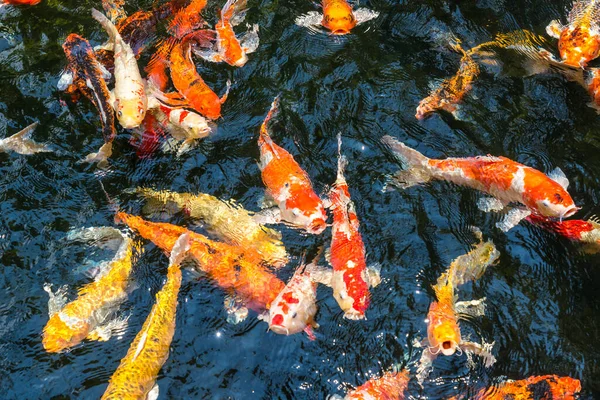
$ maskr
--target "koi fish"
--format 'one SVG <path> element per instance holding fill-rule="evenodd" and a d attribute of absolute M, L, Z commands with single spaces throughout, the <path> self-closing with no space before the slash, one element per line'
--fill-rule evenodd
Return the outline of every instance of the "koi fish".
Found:
<path fill-rule="evenodd" d="M 348 34 L 357 25 L 378 17 L 379 13 L 365 8 L 360 8 L 354 11 L 347 0 L 322 0 L 323 14 L 313 11 L 301 16 L 296 19 L 296 25 L 314 29 L 321 26 L 327 29 L 334 35 L 341 35 Z"/>
<path fill-rule="evenodd" d="M 102 0 L 102 6 L 106 14 L 113 24 L 117 24 L 123 20 L 127 18 L 126 12 L 125 12 L 124 8 L 125 0 Z"/>
<path fill-rule="evenodd" d="M 219 239 L 242 248 L 254 248 L 265 262 L 277 268 L 283 267 L 288 262 L 288 255 L 282 242 L 280 233 L 256 222 L 251 212 L 246 210 L 234 200 L 224 201 L 208 194 L 200 193 L 195 194 L 166 191 L 157 191 L 145 188 L 138 188 L 137 193 L 143 196 L 149 201 L 144 209 L 149 210 L 158 208 L 153 204 L 158 202 L 161 206 L 172 208 L 178 211 L 184 211 L 190 218 L 201 221 L 204 227 Z"/>
<path fill-rule="evenodd" d="M 338 137 L 338 167 L 337 178 L 329 194 L 333 215 L 332 238 L 329 256 L 329 261 L 333 268 L 333 274 L 331 284 L 335 298 L 344 313 L 345 318 L 356 320 L 365 318 L 365 313 L 370 301 L 369 286 L 379 284 L 378 276 L 373 279 L 367 270 L 364 244 L 359 229 L 359 224 L 354 205 L 350 197 L 348 186 L 343 174 L 348 161 L 341 153 L 341 133 Z"/>
<path fill-rule="evenodd" d="M 400 371 L 388 371 L 380 377 L 376 377 L 369 380 L 362 385 L 353 390 L 349 391 L 343 399 L 338 396 L 331 396 L 332 400 L 338 399 L 343 400 L 369 400 L 373 399 L 392 400 L 401 400 L 405 399 L 405 392 L 410 378 L 408 369 Z"/>
<path fill-rule="evenodd" d="M 139 235 L 151 241 L 164 251 L 168 253 L 178 238 L 185 233 L 190 233 L 190 255 L 197 261 L 199 270 L 204 272 L 220 287 L 227 292 L 233 294 L 238 298 L 248 307 L 260 313 L 268 309 L 277 296 L 285 286 L 283 282 L 261 265 L 259 255 L 252 248 L 242 248 L 211 240 L 202 235 L 190 231 L 185 228 L 166 223 L 158 223 L 146 221 L 139 217 L 118 212 L 115 219 L 126 224 Z"/>
<path fill-rule="evenodd" d="M 534 376 L 526 379 L 515 381 L 508 381 L 489 388 L 480 390 L 472 399 L 475 400 L 509 400 L 513 399 L 526 400 L 544 399 L 547 400 L 574 400 L 576 396 L 581 390 L 581 384 L 579 380 L 568 377 L 560 377 L 556 375 L 547 375 L 543 376 Z M 458 397 L 454 397 L 450 400 L 456 400 Z"/>
<path fill-rule="evenodd" d="M 571 217 L 578 209 L 566 189 L 570 182 L 558 167 L 548 176 L 537 170 L 511 160 L 505 157 L 481 156 L 465 158 L 430 159 L 389 136 L 384 136 L 382 140 L 391 150 L 399 161 L 407 166 L 406 170 L 397 172 L 388 182 L 399 188 L 406 188 L 433 180 L 446 180 L 456 184 L 473 188 L 489 194 L 494 197 L 478 204 L 483 211 L 498 211 L 512 202 L 522 203 L 527 209 L 512 208 L 504 220 L 496 225 L 506 232 L 521 221 L 520 220 L 533 213 L 548 217 L 561 218 Z"/>
<path fill-rule="evenodd" d="M 66 299 L 66 286 L 53 293 L 50 285 L 46 284 L 43 289 L 50 294 L 49 307 L 50 318 L 43 330 L 42 344 L 47 352 L 61 352 L 78 344 L 85 339 L 105 341 L 109 339 L 113 331 L 123 329 L 128 321 L 108 318 L 126 298 L 132 266 L 134 243 L 130 238 L 114 228 L 102 227 L 104 228 L 89 228 L 82 231 L 76 231 L 69 234 L 69 239 L 94 240 L 119 238 L 122 242 L 113 259 L 108 263 L 101 264 L 95 281 L 88 284 L 79 289 L 77 298 L 67 304 Z"/>
<path fill-rule="evenodd" d="M 26 5 L 31 6 L 36 5 L 42 1 L 40 0 L 0 0 L 0 7 L 7 5 Z"/>
<path fill-rule="evenodd" d="M 97 10 L 92 9 L 92 17 L 98 21 L 108 33 L 114 54 L 114 68 L 115 84 L 114 89 L 111 93 L 112 105 L 117 114 L 117 118 L 122 126 L 127 129 L 133 128 L 139 126 L 142 122 L 145 116 L 147 108 L 147 100 L 145 83 L 141 77 L 135 56 L 132 49 L 122 38 L 114 24 L 105 16 Z"/>
<path fill-rule="evenodd" d="M 97 59 L 92 48 L 87 40 L 74 33 L 68 36 L 62 46 L 68 61 L 68 65 L 62 74 L 57 85 L 59 90 L 66 90 L 71 84 L 76 84 L 79 90 L 95 105 L 99 112 L 105 143 L 97 153 L 93 153 L 87 156 L 84 161 L 104 163 L 112 153 L 112 142 L 116 135 L 113 110 L 110 105 L 110 94 L 105 79 L 110 79 L 110 74 Z"/>
<path fill-rule="evenodd" d="M 278 214 L 274 216 L 275 221 L 283 220 L 295 226 L 300 227 L 313 234 L 320 234 L 326 227 L 326 221 L 327 217 L 323 203 L 314 191 L 308 174 L 300 167 L 291 154 L 273 142 L 266 127 L 278 108 L 278 97 L 273 102 L 271 108 L 261 126 L 258 142 L 260 150 L 260 167 L 262 179 L 266 187 L 267 195 L 273 198 L 278 204 Z"/>
<path fill-rule="evenodd" d="M 38 125 L 38 122 L 35 122 L 8 138 L 0 139 L 0 152 L 8 152 L 10 151 L 25 155 L 29 155 L 41 152 L 51 152 L 52 150 L 46 145 L 35 142 L 31 137 L 32 133 Z"/>
<path fill-rule="evenodd" d="M 158 121 L 152 113 L 147 113 L 141 127 L 136 128 L 130 140 L 130 144 L 136 148 L 136 155 L 140 158 L 149 158 L 159 146 L 160 139 L 165 135 L 162 124 Z"/>
<path fill-rule="evenodd" d="M 538 215 L 532 214 L 526 218 L 527 221 L 556 233 L 573 241 L 577 241 L 589 245 L 588 248 L 594 252 L 600 251 L 600 221 L 598 221 L 597 217 L 593 217 L 587 220 L 575 220 L 555 221 Z"/>
<path fill-rule="evenodd" d="M 553 20 L 546 28 L 547 35 L 558 39 L 558 47 L 561 59 L 565 64 L 576 67 L 585 68 L 589 62 L 600 56 L 600 4 L 595 0 L 578 0 L 573 2 L 573 7 L 568 17 L 568 24 L 564 26 L 557 20 Z"/>
<path fill-rule="evenodd" d="M 206 8 L 207 0 L 191 0 L 191 2 L 186 6 L 178 10 L 177 11 L 169 25 L 168 32 L 176 38 L 180 39 L 204 26 L 205 22 L 200 13 Z"/>
<path fill-rule="evenodd" d="M 155 382 L 162 365 L 167 361 L 170 345 L 174 334 L 176 319 L 177 299 L 182 279 L 180 264 L 189 249 L 189 235 L 184 234 L 176 242 L 171 252 L 167 274 L 167 279 L 163 287 L 156 295 L 156 301 L 151 310 L 140 331 L 133 340 L 127 353 L 110 379 L 109 385 L 101 398 L 105 400 L 138 399 L 156 399 L 158 395 L 158 386 Z"/>
<path fill-rule="evenodd" d="M 597 113 L 600 113 L 600 68 L 591 68 L 588 70 L 583 71 L 584 77 L 584 85 L 588 91 L 592 99 L 587 105 L 595 109 Z"/>
<path fill-rule="evenodd" d="M 437 283 L 433 287 L 437 299 L 431 303 L 427 318 L 427 347 L 423 350 L 418 369 L 418 380 L 421 384 L 428 375 L 428 370 L 439 353 L 450 357 L 458 350 L 472 352 L 480 356 L 484 359 L 486 367 L 491 366 L 496 360 L 490 352 L 492 345 L 472 343 L 463 341 L 458 323 L 458 314 L 464 314 L 474 316 L 484 315 L 484 305 L 483 300 L 467 302 L 456 302 L 455 288 L 467 282 L 479 279 L 490 265 L 494 264 L 498 259 L 500 254 L 495 247 L 492 241 L 483 242 L 480 235 L 481 242 L 470 252 L 455 259 L 446 272 L 439 277 Z"/>
<path fill-rule="evenodd" d="M 254 25 L 252 30 L 248 31 L 240 40 L 237 39 L 233 27 L 241 22 L 245 16 L 247 4 L 247 0 L 228 0 L 221 11 L 221 18 L 215 27 L 216 34 L 215 47 L 208 50 L 194 50 L 194 54 L 208 61 L 215 62 L 219 62 L 223 61 L 232 66 L 242 67 L 248 60 L 247 54 L 254 52 L 258 47 L 259 43 L 258 30 L 258 25 Z"/>

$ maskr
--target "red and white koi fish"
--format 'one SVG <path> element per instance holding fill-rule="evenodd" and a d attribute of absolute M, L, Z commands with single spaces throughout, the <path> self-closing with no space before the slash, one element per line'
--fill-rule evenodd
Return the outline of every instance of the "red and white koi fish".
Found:
<path fill-rule="evenodd" d="M 278 97 L 273 102 L 270 110 L 261 126 L 258 142 L 260 150 L 260 160 L 259 167 L 261 171 L 262 179 L 266 187 L 267 194 L 277 202 L 279 209 L 275 219 L 285 221 L 295 226 L 303 228 L 308 232 L 314 234 L 320 234 L 326 227 L 326 221 L 327 217 L 323 203 L 314 191 L 309 177 L 305 171 L 300 167 L 291 154 L 273 142 L 268 132 L 267 125 L 277 110 L 278 104 Z"/>
<path fill-rule="evenodd" d="M 31 135 L 33 131 L 38 126 L 38 122 L 35 122 L 8 138 L 0 139 L 0 152 L 10 152 L 10 151 L 25 155 L 29 155 L 41 152 L 51 152 L 52 150 L 44 144 L 38 143 L 31 139 Z"/>
<path fill-rule="evenodd" d="M 112 49 L 114 53 L 114 67 L 115 85 L 111 96 L 112 100 L 112 105 L 117 114 L 117 118 L 122 126 L 127 129 L 133 128 L 139 126 L 144 119 L 147 108 L 146 86 L 140 74 L 136 58 L 130 46 L 123 39 L 115 26 L 105 15 L 92 8 L 92 15 L 103 27 L 109 35 L 112 45 Z"/>
<path fill-rule="evenodd" d="M 344 170 L 347 164 L 347 160 L 341 153 L 341 133 L 338 137 L 338 167 L 337 178 L 329 195 L 333 215 L 332 238 L 329 256 L 329 260 L 333 268 L 333 274 L 331 284 L 334 293 L 334 297 L 343 311 L 345 318 L 356 320 L 365 318 L 365 313 L 370 301 L 369 286 L 380 282 L 377 278 L 371 283 L 371 275 L 367 270 L 365 248 L 359 229 L 359 223 L 355 208 L 350 196 L 347 183 L 344 177 Z"/>
<path fill-rule="evenodd" d="M 362 385 L 353 390 L 349 391 L 343 399 L 336 395 L 332 396 L 330 400 L 337 400 L 335 399 L 346 400 L 401 400 L 405 399 L 405 392 L 410 378 L 408 369 L 400 371 L 388 371 L 380 377 L 373 378 L 369 380 Z"/>
<path fill-rule="evenodd" d="M 600 221 L 594 216 L 587 220 L 574 220 L 556 221 L 538 215 L 532 214 L 526 218 L 527 221 L 551 231 L 571 240 L 579 242 L 586 245 L 587 249 L 594 252 L 600 251 Z"/>
<path fill-rule="evenodd" d="M 0 7 L 7 5 L 17 5 L 21 6 L 22 5 L 26 5 L 31 6 L 36 5 L 42 1 L 40 0 L 0 0 Z"/>
<path fill-rule="evenodd" d="M 596 0 L 578 0 L 573 3 L 573 7 L 568 17 L 568 24 L 564 26 L 557 20 L 553 21 L 547 26 L 546 31 L 548 35 L 559 40 L 558 45 L 559 52 L 563 62 L 568 65 L 576 67 L 585 68 L 589 62 L 600 56 L 600 3 Z"/>
<path fill-rule="evenodd" d="M 559 168 L 548 176 L 537 170 L 504 157 L 484 156 L 465 158 L 429 159 L 420 153 L 389 136 L 384 136 L 382 140 L 408 169 L 397 172 L 388 182 L 400 188 L 406 188 L 433 180 L 446 180 L 456 184 L 473 188 L 489 194 L 493 197 L 494 204 L 486 206 L 480 202 L 480 207 L 486 211 L 502 209 L 512 202 L 522 203 L 527 209 L 514 208 L 510 211 L 506 219 L 496 225 L 506 232 L 528 215 L 534 213 L 544 216 L 562 219 L 573 215 L 578 210 L 567 190 L 568 180 Z"/>
<path fill-rule="evenodd" d="M 302 26 L 313 29 L 323 27 L 329 30 L 332 34 L 339 35 L 347 34 L 357 25 L 368 21 L 377 17 L 380 13 L 364 8 L 360 8 L 354 11 L 347 0 L 322 0 L 323 15 L 313 11 L 301 16 L 296 19 L 296 24 Z"/>
<path fill-rule="evenodd" d="M 560 377 L 556 375 L 547 375 L 543 376 L 533 376 L 526 379 L 515 381 L 510 380 L 479 391 L 474 397 L 468 399 L 477 400 L 533 400 L 537 399 L 552 400 L 573 400 L 580 397 L 576 396 L 581 390 L 581 382 L 577 379 L 566 377 Z M 466 399 L 466 396 L 457 396 L 448 400 Z"/>

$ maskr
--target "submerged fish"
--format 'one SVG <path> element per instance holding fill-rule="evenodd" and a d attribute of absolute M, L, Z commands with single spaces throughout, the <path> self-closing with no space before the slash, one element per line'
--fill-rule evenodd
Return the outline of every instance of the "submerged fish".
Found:
<path fill-rule="evenodd" d="M 151 241 L 164 251 L 168 253 L 178 238 L 185 233 L 190 233 L 190 255 L 197 261 L 199 270 L 205 272 L 214 283 L 230 294 L 234 295 L 242 301 L 245 306 L 260 313 L 268 309 L 274 300 L 285 286 L 283 282 L 261 265 L 260 257 L 253 248 L 242 248 L 211 240 L 202 235 L 190 231 L 185 228 L 166 223 L 158 223 L 146 221 L 139 217 L 119 212 L 115 218 L 126 224 L 141 236 Z"/>
<path fill-rule="evenodd" d="M 427 347 L 423 350 L 418 369 L 418 380 L 421 384 L 429 373 L 429 369 L 439 353 L 450 357 L 458 350 L 472 352 L 484 358 L 486 367 L 490 366 L 495 362 L 495 358 L 490 352 L 492 345 L 480 345 L 476 343 L 463 341 L 458 322 L 459 314 L 478 316 L 484 315 L 484 305 L 483 300 L 468 302 L 456 302 L 455 288 L 467 282 L 479 279 L 490 265 L 494 264 L 498 259 L 500 254 L 495 247 L 492 241 L 480 242 L 475 248 L 468 253 L 457 258 L 453 261 L 447 271 L 439 277 L 437 283 L 433 287 L 437 299 L 431 303 L 427 318 L 428 323 L 427 330 Z"/>
<path fill-rule="evenodd" d="M 247 0 L 228 0 L 221 11 L 221 18 L 215 27 L 216 35 L 215 45 L 216 49 L 202 50 L 193 50 L 196 55 L 208 61 L 217 62 L 225 62 L 233 66 L 242 67 L 248 60 L 247 54 L 254 52 L 257 48 L 259 44 L 258 29 L 258 25 L 254 25 L 253 29 L 247 32 L 242 38 L 238 40 L 232 26 L 241 23 L 245 15 L 247 8 Z"/>
<path fill-rule="evenodd" d="M 600 3 L 596 0 L 576 0 L 568 17 L 568 24 L 563 26 L 559 21 L 555 20 L 550 23 L 546 29 L 548 35 L 558 39 L 558 49 L 563 62 L 568 65 L 576 67 L 585 68 L 589 62 L 600 56 Z"/>
<path fill-rule="evenodd" d="M 362 385 L 353 390 L 349 391 L 343 399 L 338 396 L 331 396 L 332 400 L 340 399 L 341 400 L 373 400 L 377 399 L 386 400 L 401 400 L 405 399 L 405 392 L 410 378 L 408 369 L 400 371 L 389 371 L 385 373 L 380 377 L 376 377 L 369 380 Z"/>
<path fill-rule="evenodd" d="M 344 171 L 348 161 L 341 153 L 341 133 L 338 137 L 338 165 L 337 178 L 330 192 L 331 209 L 333 213 L 332 238 L 329 256 L 329 260 L 333 268 L 333 274 L 331 284 L 334 293 L 334 297 L 343 311 L 345 318 L 357 320 L 365 318 L 365 313 L 370 301 L 369 286 L 379 283 L 378 277 L 372 276 L 367 270 L 365 248 L 359 229 L 359 223 L 354 205 L 351 199 L 347 183 L 344 177 Z"/>
<path fill-rule="evenodd" d="M 532 214 L 525 219 L 534 224 L 556 233 L 573 241 L 580 242 L 587 245 L 587 248 L 593 252 L 600 252 L 600 223 L 596 217 L 593 217 L 587 220 L 574 220 L 556 221 L 538 215 Z"/>
<path fill-rule="evenodd" d="M 205 228 L 221 240 L 243 248 L 254 248 L 267 263 L 277 268 L 284 266 L 288 260 L 287 252 L 281 240 L 281 234 L 275 230 L 266 227 L 258 223 L 250 212 L 246 210 L 234 200 L 224 201 L 210 195 L 202 193 L 193 194 L 168 191 L 157 191 L 146 188 L 138 188 L 137 192 L 150 201 L 144 209 L 149 210 L 158 208 L 153 203 L 159 202 L 160 206 L 173 208 L 177 211 L 183 211 L 191 218 L 201 221 Z"/>
<path fill-rule="evenodd" d="M 347 34 L 357 25 L 376 18 L 380 13 L 364 8 L 353 10 L 350 4 L 347 0 L 322 0 L 322 5 L 323 13 L 314 12 L 310 12 L 297 18 L 295 24 L 310 28 L 323 27 L 330 31 L 332 34 L 339 35 Z"/>
<path fill-rule="evenodd" d="M 40 0 L 0 0 L 0 7 L 1 7 L 5 5 L 27 5 L 31 6 L 36 5 L 42 1 Z"/>
<path fill-rule="evenodd" d="M 445 180 L 482 191 L 494 197 L 489 205 L 479 204 L 488 211 L 501 209 L 513 201 L 524 205 L 527 209 L 512 208 L 506 219 L 497 225 L 506 232 L 531 213 L 554 218 L 565 218 L 573 215 L 578 210 L 567 190 L 568 180 L 560 169 L 556 169 L 548 176 L 537 170 L 511 160 L 505 157 L 481 156 L 466 158 L 429 159 L 417 151 L 389 136 L 384 136 L 381 141 L 386 144 L 401 163 L 409 169 L 397 172 L 388 182 L 400 188 L 406 188 L 433 180 Z"/>
<path fill-rule="evenodd" d="M 78 238 L 97 241 L 109 238 L 118 238 L 123 241 L 112 261 L 102 265 L 95 281 L 85 285 L 79 289 L 77 298 L 67 304 L 64 287 L 53 294 L 48 284 L 44 288 L 50 295 L 49 308 L 50 318 L 43 331 L 42 343 L 47 352 L 60 352 L 76 345 L 85 339 L 94 340 L 109 340 L 113 330 L 122 329 L 127 321 L 108 318 L 127 297 L 127 291 L 129 287 L 134 243 L 130 238 L 114 228 L 102 227 L 104 228 L 89 228 L 79 232 L 72 233 L 70 238 Z"/>
<path fill-rule="evenodd" d="M 10 152 L 10 151 L 25 155 L 29 155 L 41 152 L 51 152 L 52 150 L 47 146 L 43 144 L 35 142 L 31 137 L 32 133 L 38 125 L 38 122 L 35 122 L 18 132 L 7 138 L 0 139 L 0 152 Z"/>
<path fill-rule="evenodd" d="M 205 25 L 205 22 L 201 15 L 202 12 L 206 6 L 208 0 L 191 0 L 186 6 L 181 8 L 176 11 L 173 18 L 169 24 L 168 30 L 174 37 L 179 39 L 197 30 Z"/>
<path fill-rule="evenodd" d="M 127 129 L 133 128 L 139 126 L 144 119 L 147 108 L 147 100 L 145 83 L 141 77 L 136 59 L 132 49 L 123 39 L 114 24 L 105 16 L 97 10 L 92 9 L 92 15 L 103 27 L 109 35 L 114 55 L 114 68 L 115 84 L 114 89 L 111 94 L 112 105 L 117 114 L 117 118 L 122 126 Z"/>
<path fill-rule="evenodd" d="M 320 234 L 326 227 L 327 217 L 323 203 L 314 191 L 308 174 L 300 167 L 291 154 L 273 142 L 268 132 L 267 125 L 277 110 L 278 104 L 277 97 L 273 102 L 271 108 L 261 126 L 258 142 L 260 153 L 260 167 L 262 179 L 266 187 L 267 195 L 273 199 L 278 205 L 278 214 L 274 221 L 282 220 L 303 229 L 312 234 Z"/>
<path fill-rule="evenodd" d="M 156 399 L 158 395 L 158 386 L 155 382 L 160 369 L 167 359 L 175 328 L 177 300 L 182 278 L 180 264 L 189 249 L 189 235 L 184 234 L 176 242 L 171 252 L 167 274 L 167 279 L 163 287 L 156 295 L 156 301 L 141 329 L 132 342 L 126 355 L 110 379 L 110 382 L 102 398 L 106 400 L 111 399 L 117 400 L 130 399 Z"/>

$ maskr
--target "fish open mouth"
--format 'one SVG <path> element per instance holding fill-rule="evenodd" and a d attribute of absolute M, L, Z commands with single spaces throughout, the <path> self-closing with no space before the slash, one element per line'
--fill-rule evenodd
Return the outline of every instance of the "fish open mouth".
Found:
<path fill-rule="evenodd" d="M 561 220 L 565 218 L 567 218 L 575 214 L 580 208 L 575 206 L 576 205 L 571 205 L 573 206 L 568 207 L 565 211 L 561 216 Z"/>
<path fill-rule="evenodd" d="M 270 325 L 269 328 L 272 331 L 278 334 L 283 334 L 288 335 L 290 334 L 289 329 L 281 325 Z"/>
<path fill-rule="evenodd" d="M 349 30 L 343 29 L 337 29 L 332 31 L 332 34 L 337 35 L 344 35 L 349 33 Z"/>
<path fill-rule="evenodd" d="M 440 349 L 441 351 L 444 355 L 449 356 L 454 354 L 456 350 L 456 346 L 454 342 L 452 341 L 445 341 L 441 344 Z"/>

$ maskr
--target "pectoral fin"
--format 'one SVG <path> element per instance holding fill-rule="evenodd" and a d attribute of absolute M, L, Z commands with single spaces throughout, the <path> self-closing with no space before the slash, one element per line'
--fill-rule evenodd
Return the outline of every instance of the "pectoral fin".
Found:
<path fill-rule="evenodd" d="M 159 388 L 158 384 L 155 383 L 155 384 L 152 388 L 148 393 L 146 397 L 146 400 L 154 400 L 158 399 L 159 393 Z"/>
<path fill-rule="evenodd" d="M 67 302 L 66 294 L 68 289 L 67 285 L 60 287 L 56 292 L 52 293 L 52 284 L 45 283 L 43 287 L 44 291 L 48 292 L 49 298 L 48 304 L 49 314 L 50 317 L 59 312 L 63 309 Z"/>
<path fill-rule="evenodd" d="M 259 28 L 258 24 L 254 24 L 252 30 L 247 31 L 240 40 L 240 45 L 246 54 L 252 53 L 258 48 L 259 44 L 259 39 L 258 32 Z"/>
<path fill-rule="evenodd" d="M 479 317 L 485 315 L 485 298 L 481 298 L 483 299 L 468 301 L 460 301 L 455 303 L 455 310 L 458 314 L 462 314 L 474 317 Z"/>
<path fill-rule="evenodd" d="M 374 11 L 366 8 L 359 8 L 353 12 L 357 22 L 357 24 L 361 24 L 375 18 L 379 16 L 379 12 Z"/>
<path fill-rule="evenodd" d="M 546 28 L 546 32 L 549 36 L 554 38 L 559 39 L 563 29 L 563 27 L 558 20 L 552 20 Z"/>
<path fill-rule="evenodd" d="M 312 11 L 305 14 L 298 16 L 295 21 L 296 25 L 308 28 L 320 27 L 323 16 L 320 12 Z"/>
<path fill-rule="evenodd" d="M 90 340 L 106 341 L 110 339 L 113 335 L 118 334 L 123 332 L 127 329 L 129 316 L 124 317 L 116 318 L 110 320 L 104 324 L 98 326 L 88 334 L 87 339 Z"/>
<path fill-rule="evenodd" d="M 496 198 L 492 197 L 483 197 L 478 200 L 477 205 L 480 210 L 484 212 L 498 212 L 503 210 L 506 206 L 506 204 Z"/>
<path fill-rule="evenodd" d="M 511 208 L 505 216 L 502 221 L 496 223 L 496 226 L 504 232 L 507 232 L 515 226 L 519 224 L 520 221 L 530 215 L 532 213 L 529 210 L 520 208 Z"/>
<path fill-rule="evenodd" d="M 247 318 L 248 314 L 248 308 L 244 304 L 241 298 L 237 296 L 233 295 L 229 295 L 225 297 L 224 305 L 227 315 L 227 322 L 234 325 L 239 323 L 243 321 Z"/>
<path fill-rule="evenodd" d="M 417 374 L 416 378 L 420 386 L 423 387 L 423 383 L 425 379 L 429 376 L 430 370 L 437 355 L 431 352 L 427 346 L 423 350 L 421 357 L 418 364 L 417 370 Z"/>
<path fill-rule="evenodd" d="M 377 286 L 381 283 L 381 278 L 380 274 L 381 270 L 381 265 L 379 264 L 374 264 L 369 266 L 368 266 L 365 271 L 365 281 L 369 286 L 373 288 Z"/>
<path fill-rule="evenodd" d="M 58 90 L 62 91 L 66 90 L 68 86 L 69 86 L 73 83 L 74 79 L 74 73 L 72 69 L 68 68 L 61 74 L 61 75 L 57 84 L 57 86 Z"/>
<path fill-rule="evenodd" d="M 264 209 L 254 215 L 253 218 L 257 224 L 276 224 L 281 222 L 281 210 L 277 207 L 273 207 Z"/>
<path fill-rule="evenodd" d="M 492 355 L 491 351 L 495 342 L 489 343 L 482 342 L 482 346 L 476 343 L 470 342 L 464 342 L 460 344 L 460 348 L 464 351 L 473 353 L 483 358 L 484 364 L 487 368 L 491 367 L 496 361 L 495 357 Z"/>

